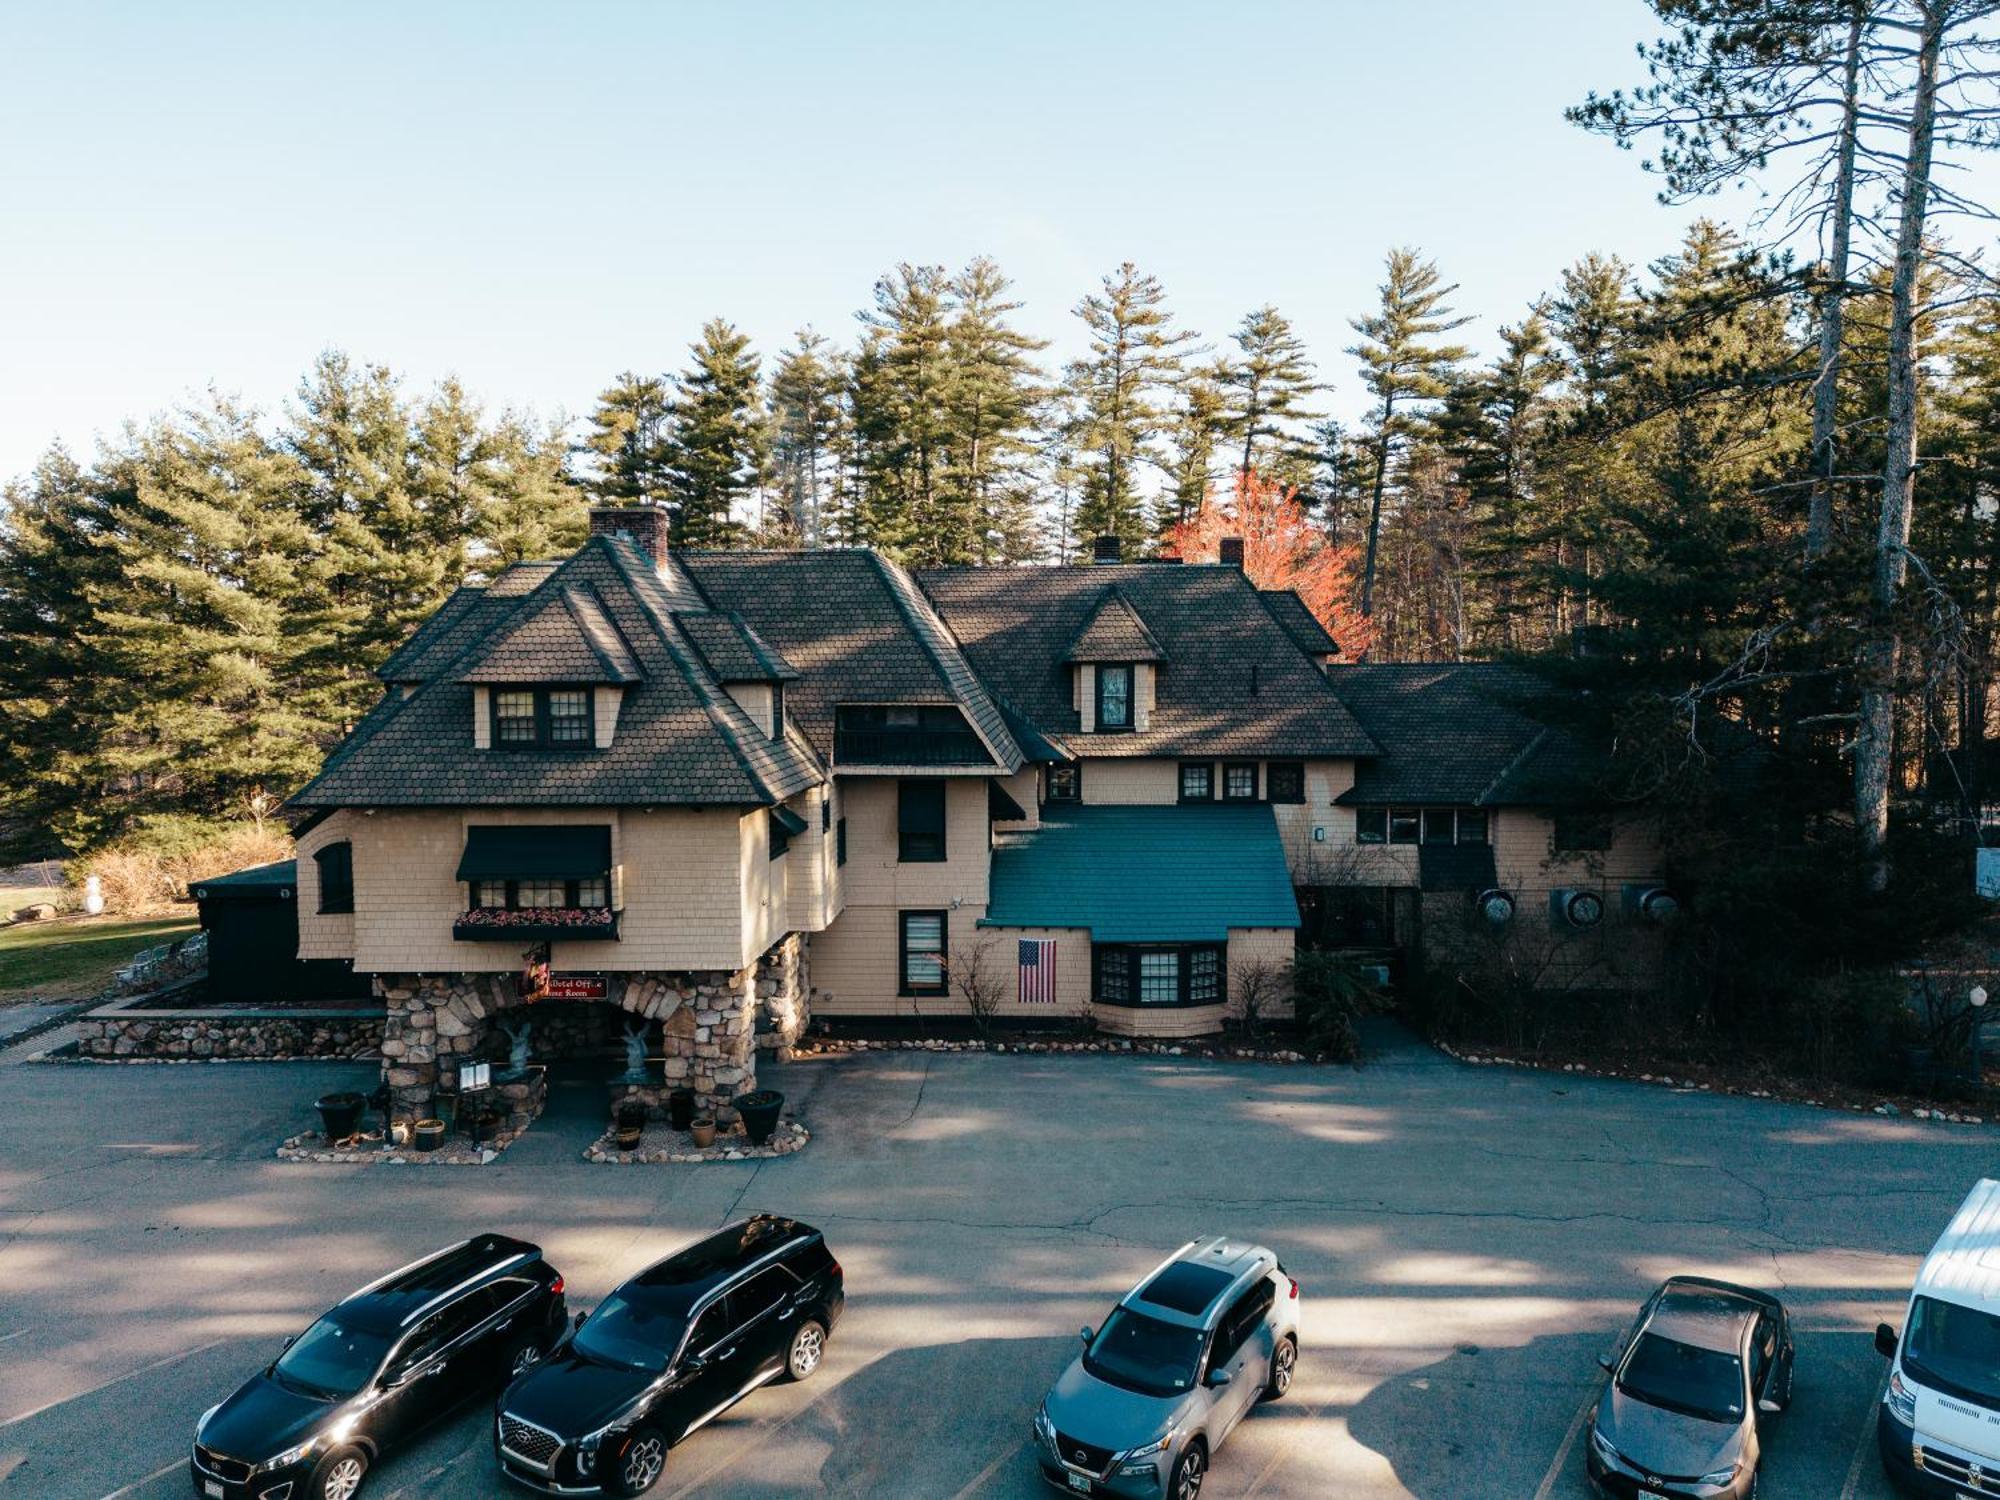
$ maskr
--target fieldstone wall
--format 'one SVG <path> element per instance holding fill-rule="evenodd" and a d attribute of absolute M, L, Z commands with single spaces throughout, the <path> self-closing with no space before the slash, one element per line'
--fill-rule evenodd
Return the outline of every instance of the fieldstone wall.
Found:
<path fill-rule="evenodd" d="M 810 938 L 806 934 L 792 933 L 771 948 L 756 965 L 757 1026 L 756 1043 L 761 1050 L 774 1051 L 782 1061 L 811 1025 Z"/>
<path fill-rule="evenodd" d="M 757 1086 L 755 1021 L 763 979 L 771 980 L 770 1000 L 783 1009 L 787 1024 L 803 1028 L 805 964 L 797 938 L 789 937 L 742 971 L 644 972 L 606 975 L 606 1000 L 581 1002 L 547 999 L 522 1007 L 515 974 L 379 975 L 375 986 L 387 1009 L 381 1045 L 385 1078 L 399 1119 L 428 1109 L 444 1072 L 471 1058 L 505 1059 L 507 1040 L 495 1021 L 524 1019 L 536 1025 L 530 1040 L 530 1062 L 540 1060 L 539 1038 L 546 1022 L 551 1043 L 559 1049 L 573 1040 L 588 1040 L 590 1022 L 579 1014 L 608 1005 L 659 1023 L 658 1041 L 648 1052 L 664 1056 L 665 1088 L 692 1087 L 700 1110 L 714 1114 L 721 1126 L 735 1122 L 728 1100 Z M 606 1039 L 616 1043 L 616 1027 Z"/>
<path fill-rule="evenodd" d="M 178 1013 L 167 1011 L 121 1011 L 113 1007 L 90 1014 L 78 1022 L 80 1054 L 86 1057 L 113 1060 L 158 1058 L 201 1059 L 359 1058 L 376 1055 L 384 1039 L 384 1017 L 366 1013 L 246 1012 Z"/>

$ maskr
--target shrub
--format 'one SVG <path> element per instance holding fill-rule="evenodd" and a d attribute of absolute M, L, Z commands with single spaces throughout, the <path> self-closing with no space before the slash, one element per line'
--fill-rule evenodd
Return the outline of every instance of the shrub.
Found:
<path fill-rule="evenodd" d="M 99 878 L 107 909 L 129 917 L 166 910 L 186 900 L 189 883 L 240 869 L 293 857 L 292 842 L 282 826 L 269 823 L 237 822 L 180 815 L 156 815 L 143 818 L 135 829 L 109 845 L 66 864 L 65 876 L 78 886 L 92 873 Z"/>
<path fill-rule="evenodd" d="M 1349 953 L 1300 951 L 1294 959 L 1293 976 L 1297 1025 L 1304 1050 L 1346 1062 L 1358 1059 L 1360 1050 L 1357 1019 L 1376 1002 L 1380 992 L 1363 961 Z"/>

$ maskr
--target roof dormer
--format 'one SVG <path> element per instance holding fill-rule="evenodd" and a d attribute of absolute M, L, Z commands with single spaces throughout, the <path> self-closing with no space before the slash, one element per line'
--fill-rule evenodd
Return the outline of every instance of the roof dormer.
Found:
<path fill-rule="evenodd" d="M 478 749 L 603 749 L 611 743 L 624 690 L 644 676 L 628 645 L 596 596 L 583 586 L 557 590 L 499 638 L 457 679 L 473 688 L 473 739 Z"/>
<path fill-rule="evenodd" d="M 738 613 L 721 611 L 679 611 L 674 619 L 711 673 L 737 705 L 771 739 L 781 739 L 785 731 L 784 687 L 801 675 L 783 656 L 765 642 Z"/>
<path fill-rule="evenodd" d="M 1115 585 L 1103 592 L 1064 657 L 1072 676 L 1072 688 L 1082 730 L 1087 733 L 1114 733 L 1144 730 L 1149 720 L 1156 668 L 1166 661 L 1166 654 L 1140 614 Z"/>

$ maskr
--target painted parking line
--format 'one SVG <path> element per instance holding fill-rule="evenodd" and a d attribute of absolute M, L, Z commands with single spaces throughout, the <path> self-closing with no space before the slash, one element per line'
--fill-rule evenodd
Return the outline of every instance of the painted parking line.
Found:
<path fill-rule="evenodd" d="M 0 1421 L 0 1429 L 15 1425 L 57 1407 L 103 1391 L 115 1385 L 169 1365 L 180 1362 L 223 1345 L 230 1341 L 218 1339 L 191 1349 L 161 1358 L 92 1387 L 48 1402 Z"/>
<path fill-rule="evenodd" d="M 1854 1500 L 1860 1480 L 1866 1456 L 1874 1443 L 1879 1407 L 1886 1393 L 1890 1372 L 1886 1370 L 1869 1405 L 1840 1496 L 1840 1500 Z"/>
<path fill-rule="evenodd" d="M 117 1500 L 131 1495 L 152 1482 L 187 1466 L 187 1459 L 180 1458 L 117 1490 L 108 1493 L 102 1500 Z"/>
<path fill-rule="evenodd" d="M 21 1328 L 0 1336 L 0 1344 L 5 1344 L 32 1331 L 30 1328 Z"/>
<path fill-rule="evenodd" d="M 971 1481 L 954 1493 L 950 1500 L 968 1500 L 1005 1465 L 1015 1459 L 1027 1444 L 1024 1439 L 998 1455 L 985 1466 Z"/>
<path fill-rule="evenodd" d="M 1534 1494 L 1533 1500 L 1548 1500 L 1565 1468 L 1570 1454 L 1601 1394 L 1601 1386 L 1594 1382 L 1587 1396 L 1576 1412 L 1553 1460 Z"/>

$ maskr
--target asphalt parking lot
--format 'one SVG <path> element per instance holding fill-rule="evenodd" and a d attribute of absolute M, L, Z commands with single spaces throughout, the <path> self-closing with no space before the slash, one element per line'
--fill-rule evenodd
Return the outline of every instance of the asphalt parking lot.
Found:
<path fill-rule="evenodd" d="M 655 1494 L 732 1500 L 777 1496 L 1027 1497 L 1044 1493 L 1025 1446 L 1033 1405 L 1075 1347 L 1075 1334 L 1163 1254 L 1198 1230 L 1230 1230 L 1274 1245 L 1308 1296 L 1305 1347 L 1293 1394 L 1246 1420 L 1219 1455 L 1206 1494 L 1220 1496 L 1539 1500 L 1586 1495 L 1580 1421 L 1599 1379 L 1594 1361 L 1658 1277 L 1689 1270 L 1760 1284 L 1786 1296 L 1798 1325 L 1796 1400 L 1767 1447 L 1764 1500 L 1885 1500 L 1871 1429 L 1883 1368 L 1870 1343 L 1876 1322 L 1895 1319 L 1917 1262 L 1972 1179 L 1995 1170 L 1993 1132 L 1510 1070 L 1464 1068 L 1412 1045 L 1357 1071 L 1155 1059 L 869 1053 L 772 1069 L 816 1133 L 804 1154 L 770 1163 L 687 1168 L 586 1166 L 559 1119 L 484 1169 L 280 1165 L 275 1142 L 307 1123 L 315 1094 L 368 1079 L 367 1065 L 0 1066 L 0 1496 L 51 1499 L 186 1495 L 185 1452 L 195 1418 L 329 1303 L 381 1271 L 484 1227 L 515 1231 L 542 1243 L 580 1308 L 656 1257 L 734 1216 L 769 1209 L 821 1225 L 846 1267 L 849 1307 L 824 1369 L 807 1385 L 767 1387 L 677 1449 Z M 481 1409 L 442 1426 L 375 1472 L 370 1495 L 449 1500 L 501 1494 Z"/>

